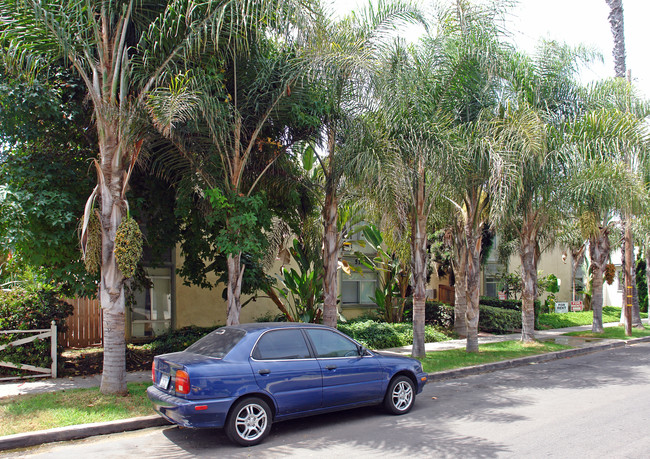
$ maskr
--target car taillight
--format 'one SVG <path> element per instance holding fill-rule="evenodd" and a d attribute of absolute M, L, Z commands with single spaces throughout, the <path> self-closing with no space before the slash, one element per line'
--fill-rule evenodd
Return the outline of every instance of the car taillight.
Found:
<path fill-rule="evenodd" d="M 175 380 L 175 389 L 176 393 L 183 394 L 188 394 L 190 391 L 190 381 L 188 373 L 182 370 L 177 370 Z"/>
<path fill-rule="evenodd" d="M 151 374 L 153 384 L 154 383 L 156 382 L 155 375 L 155 359 L 152 363 Z"/>

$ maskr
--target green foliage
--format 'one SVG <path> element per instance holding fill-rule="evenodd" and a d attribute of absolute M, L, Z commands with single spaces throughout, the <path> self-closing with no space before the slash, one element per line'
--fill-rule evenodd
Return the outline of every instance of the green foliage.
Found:
<path fill-rule="evenodd" d="M 45 285 L 34 284 L 7 290 L 0 290 L 0 330 L 11 330 L 50 329 L 52 319 L 56 322 L 58 331 L 66 331 L 65 320 L 73 311 L 73 306 L 60 300 L 57 291 Z M 17 347 L 10 347 L 0 352 L 0 360 L 31 365 L 48 368 L 51 364 L 51 344 L 50 339 L 39 340 Z M 32 336 L 32 334 L 0 334 L 0 344 L 5 344 L 18 339 Z M 13 374 L 20 374 L 19 371 L 2 369 Z M 57 351 L 60 355 L 63 350 L 62 346 L 58 346 Z"/>
<path fill-rule="evenodd" d="M 647 269 L 645 260 L 642 253 L 639 254 L 636 264 L 636 284 L 639 303 L 640 309 L 643 312 L 648 312 L 648 304 L 647 273 Z"/>
<path fill-rule="evenodd" d="M 454 322 L 454 307 L 448 304 L 435 301 L 426 301 L 425 306 L 425 324 L 448 330 L 452 330 Z M 412 298 L 407 299 L 407 306 L 410 310 L 406 316 L 406 320 L 412 320 Z"/>
<path fill-rule="evenodd" d="M 210 327 L 205 327 L 189 326 L 177 330 L 173 330 L 158 336 L 150 343 L 143 345 L 144 349 L 150 350 L 156 355 L 182 351 L 199 339 L 216 329 L 220 326 Z"/>
<path fill-rule="evenodd" d="M 522 320 L 521 313 L 522 312 L 483 305 L 479 307 L 479 330 L 494 333 L 501 334 L 512 333 L 513 331 L 521 329 Z"/>
<path fill-rule="evenodd" d="M 479 304 L 499 308 L 512 310 L 521 311 L 521 307 L 522 303 L 521 300 L 512 299 L 504 300 L 500 300 L 495 298 L 489 297 L 479 297 Z"/>
<path fill-rule="evenodd" d="M 96 291 L 96 276 L 88 274 L 80 257 L 77 233 L 79 214 L 92 187 L 92 179 L 86 159 L 97 152 L 95 140 L 88 128 L 91 115 L 88 105 L 84 103 L 84 92 L 78 81 L 62 66 L 53 65 L 48 73 L 41 74 L 42 79 L 26 83 L 3 74 L 0 83 L 0 137 L 3 141 L 0 154 L 0 247 L 0 253 L 13 252 L 12 263 L 4 271 L 4 275 L 20 276 L 21 272 L 30 268 L 38 269 L 51 281 L 61 285 L 67 295 L 86 295 Z"/>
<path fill-rule="evenodd" d="M 541 314 L 539 318 L 540 328 L 545 329 L 565 328 L 568 327 L 584 325 L 591 325 L 593 321 L 593 311 L 581 311 L 583 312 L 555 313 Z M 617 322 L 620 320 L 621 310 L 622 309 L 610 306 L 603 306 L 603 323 L 612 322 Z"/>
<path fill-rule="evenodd" d="M 127 215 L 123 218 L 118 227 L 116 232 L 114 244 L 114 252 L 117 265 L 125 278 L 132 278 L 135 274 L 142 255 L 143 237 L 139 225 L 134 219 Z"/>
<path fill-rule="evenodd" d="M 338 330 L 358 341 L 365 346 L 372 349 L 382 349 L 405 346 L 413 344 L 413 327 L 411 323 L 394 323 L 392 324 L 370 320 L 356 321 L 348 323 L 339 323 L 337 326 Z M 434 342 L 443 341 L 449 339 L 444 333 L 432 326 L 425 326 L 425 342 Z"/>
<path fill-rule="evenodd" d="M 303 247 L 298 240 L 294 239 L 293 246 L 288 250 L 298 266 L 298 270 L 282 268 L 282 276 L 279 280 L 283 286 L 274 288 L 294 320 L 309 323 L 319 323 L 322 315 L 323 291 L 322 277 L 323 273 L 322 264 L 309 259 Z"/>
<path fill-rule="evenodd" d="M 404 318 L 404 311 L 406 303 L 406 288 L 405 284 L 408 280 L 409 266 L 401 260 L 394 254 L 390 254 L 383 249 L 384 239 L 380 230 L 372 223 L 359 228 L 365 238 L 361 241 L 355 242 L 363 247 L 369 246 L 375 254 L 372 258 L 362 251 L 356 251 L 355 255 L 359 262 L 371 270 L 379 277 L 380 287 L 375 289 L 375 295 L 372 299 L 377 305 L 379 315 L 387 322 L 394 323 L 401 322 Z"/>

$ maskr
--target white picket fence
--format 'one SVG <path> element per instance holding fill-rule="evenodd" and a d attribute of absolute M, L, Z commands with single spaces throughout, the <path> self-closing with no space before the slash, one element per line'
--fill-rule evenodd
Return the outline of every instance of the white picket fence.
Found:
<path fill-rule="evenodd" d="M 28 370 L 37 373 L 26 376 L 17 376 L 0 378 L 0 381 L 14 379 L 23 379 L 39 377 L 48 377 L 57 378 L 57 327 L 55 321 L 51 321 L 51 329 L 21 330 L 0 330 L 0 334 L 9 334 L 36 333 L 36 335 L 16 340 L 0 346 L 0 351 L 10 347 L 15 347 L 23 345 L 36 340 L 51 338 L 51 355 L 52 361 L 51 368 L 36 367 L 31 365 L 2 361 L 0 361 L 0 367 L 12 368 L 22 370 Z"/>

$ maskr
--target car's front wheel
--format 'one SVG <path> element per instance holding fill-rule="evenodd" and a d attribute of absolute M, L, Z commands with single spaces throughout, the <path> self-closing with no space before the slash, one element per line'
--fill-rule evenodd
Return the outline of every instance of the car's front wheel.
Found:
<path fill-rule="evenodd" d="M 413 406 L 415 399 L 415 386 L 412 380 L 406 376 L 397 376 L 390 382 L 384 401 L 384 406 L 390 413 L 398 415 L 404 414 L 409 412 Z"/>
<path fill-rule="evenodd" d="M 230 440 L 242 446 L 252 446 L 261 442 L 268 434 L 270 430 L 272 421 L 272 413 L 267 403 L 262 399 L 255 397 L 251 397 L 238 401 L 233 408 L 226 422 L 225 431 Z"/>

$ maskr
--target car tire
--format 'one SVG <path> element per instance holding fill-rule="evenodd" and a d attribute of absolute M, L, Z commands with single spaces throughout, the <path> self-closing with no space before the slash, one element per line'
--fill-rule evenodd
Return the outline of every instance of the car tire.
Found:
<path fill-rule="evenodd" d="M 260 398 L 254 397 L 250 397 L 238 401 L 233 407 L 227 419 L 225 426 L 225 433 L 232 442 L 244 446 L 252 446 L 260 443 L 269 434 L 272 422 L 272 414 L 271 410 L 266 402 Z"/>
<path fill-rule="evenodd" d="M 415 386 L 413 382 L 409 377 L 401 375 L 392 379 L 388 387 L 384 400 L 384 408 L 390 413 L 396 415 L 400 415 L 408 413 L 412 409 L 415 399 Z"/>

